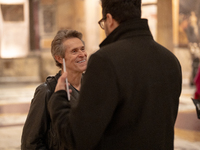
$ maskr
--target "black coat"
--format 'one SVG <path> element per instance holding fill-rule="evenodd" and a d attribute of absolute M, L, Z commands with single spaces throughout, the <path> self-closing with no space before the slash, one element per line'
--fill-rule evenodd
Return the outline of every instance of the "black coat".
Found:
<path fill-rule="evenodd" d="M 101 43 L 100 50 L 95 53 L 90 57 L 80 93 L 80 97 L 78 106 L 70 111 L 65 109 L 71 105 L 66 101 L 66 92 L 61 90 L 53 94 L 48 105 L 53 123 L 60 136 L 65 144 L 69 143 L 74 145 L 74 149 L 83 150 L 99 149 L 104 150 L 173 150 L 174 134 L 174 125 L 176 120 L 180 95 L 181 91 L 182 83 L 181 67 L 176 57 L 168 50 L 154 41 L 148 27 L 147 20 L 141 19 L 122 23 Z"/>
<path fill-rule="evenodd" d="M 21 149 L 24 150 L 57 150 L 64 149 L 64 148 L 60 143 L 60 141 L 58 137 L 54 131 L 54 129 L 51 123 L 51 121 L 47 107 L 48 102 L 51 96 L 54 92 L 57 81 L 61 74 L 61 70 L 60 72 L 55 75 L 56 76 L 51 76 L 47 77 L 46 82 L 43 83 L 38 86 L 35 91 L 33 99 L 32 99 L 28 115 L 25 123 L 23 129 L 21 141 Z M 73 105 L 76 105 L 79 94 L 79 93 L 76 89 L 71 86 L 70 85 L 70 89 L 72 89 L 71 98 L 71 103 L 73 103 Z"/>

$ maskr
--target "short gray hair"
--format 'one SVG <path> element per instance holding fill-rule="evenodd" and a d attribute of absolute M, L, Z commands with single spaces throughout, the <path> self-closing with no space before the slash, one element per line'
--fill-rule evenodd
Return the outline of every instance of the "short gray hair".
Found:
<path fill-rule="evenodd" d="M 51 52 L 56 64 L 56 66 L 60 67 L 61 69 L 62 65 L 62 64 L 58 62 L 55 58 L 56 55 L 60 56 L 64 58 L 65 54 L 65 48 L 63 44 L 64 41 L 71 38 L 78 38 L 84 43 L 82 39 L 82 33 L 75 30 L 65 29 L 61 29 L 63 30 L 59 30 L 53 40 L 51 44 Z"/>

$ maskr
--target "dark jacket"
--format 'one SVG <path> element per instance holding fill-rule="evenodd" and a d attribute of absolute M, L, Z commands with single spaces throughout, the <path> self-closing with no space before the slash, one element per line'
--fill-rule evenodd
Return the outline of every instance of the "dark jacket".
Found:
<path fill-rule="evenodd" d="M 56 76 L 51 76 L 47 77 L 46 82 L 41 84 L 37 87 L 33 98 L 31 102 L 30 109 L 25 123 L 23 129 L 21 141 L 21 149 L 24 150 L 54 150 L 63 149 L 58 138 L 58 137 L 54 131 L 47 108 L 47 104 L 49 100 L 55 89 L 55 87 L 57 83 L 57 81 L 61 74 L 61 70 L 60 72 L 55 75 Z M 71 98 L 71 102 L 72 102 L 74 106 L 79 96 L 79 92 L 76 89 L 71 86 L 70 85 L 70 89 L 72 89 Z"/>
<path fill-rule="evenodd" d="M 100 50 L 95 53 L 90 57 L 85 75 L 83 81 L 78 105 L 69 112 L 66 108 L 71 106 L 66 100 L 66 92 L 62 90 L 53 94 L 48 105 L 53 124 L 59 135 L 63 143 L 68 144 L 69 140 L 74 145 L 73 149 L 82 150 L 90 150 L 94 149 L 99 150 L 173 150 L 174 134 L 174 126 L 176 119 L 178 110 L 179 98 L 182 86 L 182 80 L 181 67 L 176 57 L 168 50 L 154 41 L 149 29 L 146 19 L 139 19 L 121 23 L 100 45 Z"/>

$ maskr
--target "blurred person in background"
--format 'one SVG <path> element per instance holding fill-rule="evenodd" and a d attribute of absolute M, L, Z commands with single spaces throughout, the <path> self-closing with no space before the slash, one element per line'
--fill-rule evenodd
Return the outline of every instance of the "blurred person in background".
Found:
<path fill-rule="evenodd" d="M 192 100 L 196 108 L 197 116 L 199 120 L 200 118 L 200 65 L 198 68 L 198 71 L 194 79 L 195 86 L 196 90 L 195 88 L 194 98 L 192 98 Z"/>
<path fill-rule="evenodd" d="M 51 123 L 51 121 L 47 107 L 48 102 L 55 89 L 55 87 L 59 78 L 63 72 L 63 58 L 65 58 L 66 68 L 68 73 L 67 77 L 70 84 L 69 88 L 71 89 L 70 103 L 72 106 L 77 104 L 77 101 L 79 94 L 83 72 L 86 70 L 87 62 L 87 55 L 85 49 L 84 43 L 82 39 L 82 33 L 74 30 L 61 30 L 57 32 L 57 33 L 54 39 L 51 44 L 51 52 L 57 66 L 62 69 L 54 76 L 47 77 L 46 81 L 37 87 L 33 98 L 31 102 L 30 109 L 25 123 L 23 129 L 21 141 L 21 149 L 24 150 L 57 150 L 63 149 L 59 139 Z"/>
<path fill-rule="evenodd" d="M 149 29 L 148 23 L 146 19 L 141 19 L 141 0 L 101 0 L 102 4 L 102 18 L 99 22 L 101 28 L 105 30 L 107 37 L 100 45 L 100 49 L 90 57 L 80 92 L 79 102 L 76 107 L 71 108 L 71 104 L 67 100 L 67 94 L 65 88 L 65 79 L 68 73 L 64 73 L 59 79 L 54 93 L 49 101 L 48 108 L 53 125 L 60 138 L 61 142 L 67 147 L 78 150 L 174 150 L 174 127 L 178 111 L 179 99 L 182 87 L 182 76 L 180 63 L 173 53 L 164 47 L 155 42 Z"/>

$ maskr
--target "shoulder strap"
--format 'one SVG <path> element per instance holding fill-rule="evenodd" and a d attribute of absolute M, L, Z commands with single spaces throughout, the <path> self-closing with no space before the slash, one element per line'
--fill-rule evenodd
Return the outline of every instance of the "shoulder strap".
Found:
<path fill-rule="evenodd" d="M 48 94 L 47 97 L 48 95 L 48 100 L 49 100 L 55 89 L 58 79 L 61 75 L 61 71 L 60 71 L 54 76 L 48 76 L 46 79 L 46 83 L 48 87 L 49 91 L 48 90 Z"/>

